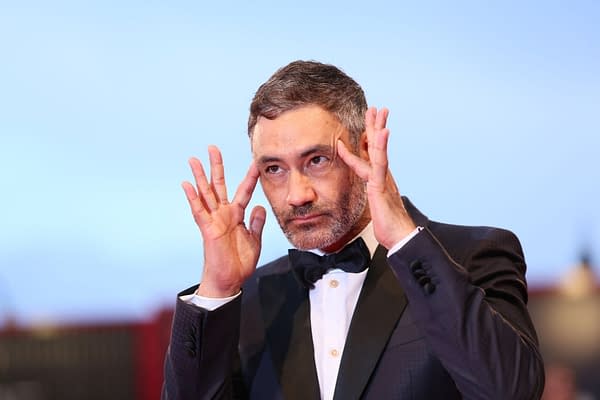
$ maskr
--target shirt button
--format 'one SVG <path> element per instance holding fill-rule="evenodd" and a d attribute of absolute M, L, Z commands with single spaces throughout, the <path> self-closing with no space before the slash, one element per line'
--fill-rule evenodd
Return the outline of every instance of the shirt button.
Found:
<path fill-rule="evenodd" d="M 332 357 L 336 357 L 339 356 L 339 353 L 337 349 L 332 349 L 331 351 L 330 349 L 330 354 Z"/>
<path fill-rule="evenodd" d="M 332 288 L 337 288 L 339 286 L 339 282 L 337 280 L 333 279 L 331 281 L 330 279 L 329 286 Z"/>

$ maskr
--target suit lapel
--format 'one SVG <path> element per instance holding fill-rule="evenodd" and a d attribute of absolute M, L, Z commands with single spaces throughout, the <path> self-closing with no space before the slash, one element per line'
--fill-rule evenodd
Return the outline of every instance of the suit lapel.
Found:
<path fill-rule="evenodd" d="M 259 293 L 268 344 L 273 362 L 285 399 L 307 400 L 321 398 L 314 359 L 314 351 L 310 323 L 310 309 L 308 291 L 299 285 L 291 270 L 284 273 L 263 276 L 259 281 Z M 361 292 L 351 324 L 342 358 L 334 396 L 335 400 L 357 399 L 361 396 L 393 330 L 407 303 L 406 297 L 391 269 L 387 264 L 386 256 L 387 250 L 380 245 L 375 253 Z M 428 221 L 426 217 L 417 210 L 407 198 L 403 197 L 405 207 L 417 225 L 426 226 Z"/>
<path fill-rule="evenodd" d="M 260 301 L 264 319 L 267 339 L 275 370 L 278 376 L 284 398 L 301 400 L 312 399 L 319 399 L 320 393 L 314 359 L 314 354 L 310 323 L 310 315 L 308 291 L 299 284 L 291 271 L 281 274 L 263 276 L 259 282 Z"/>
<path fill-rule="evenodd" d="M 351 323 L 342 358 L 334 396 L 335 400 L 359 399 L 365 388 L 370 378 L 395 326 L 406 306 L 407 302 L 405 295 L 391 269 L 387 264 L 386 257 L 387 250 L 379 245 L 374 255 L 372 264 L 367 274 Z"/>

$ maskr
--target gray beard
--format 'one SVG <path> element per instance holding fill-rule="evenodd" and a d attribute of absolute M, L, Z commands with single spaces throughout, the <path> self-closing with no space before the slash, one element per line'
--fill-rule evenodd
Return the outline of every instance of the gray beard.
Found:
<path fill-rule="evenodd" d="M 312 204 L 308 204 L 294 208 L 293 211 L 283 216 L 273 208 L 271 208 L 284 234 L 290 243 L 295 247 L 302 250 L 321 248 L 325 248 L 333 244 L 353 229 L 359 221 L 364 213 L 367 206 L 366 183 L 360 182 L 354 184 L 351 190 L 344 193 L 340 199 L 339 204 L 339 208 L 329 217 L 333 217 L 334 221 L 326 232 L 310 234 L 314 230 L 314 225 L 307 224 L 301 231 L 297 230 L 292 232 L 284 226 L 285 220 L 290 216 L 300 216 L 308 214 L 317 208 Z"/>

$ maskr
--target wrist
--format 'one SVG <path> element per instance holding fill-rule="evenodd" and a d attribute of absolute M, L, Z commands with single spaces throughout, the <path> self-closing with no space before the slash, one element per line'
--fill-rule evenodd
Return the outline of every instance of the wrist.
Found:
<path fill-rule="evenodd" d="M 413 236 L 415 231 L 418 227 L 411 221 L 405 224 L 400 227 L 393 230 L 393 234 L 390 235 L 385 238 L 384 242 L 380 242 L 385 248 L 390 249 L 398 244 L 398 243 L 403 242 L 408 238 Z"/>
<path fill-rule="evenodd" d="M 222 287 L 217 285 L 213 285 L 206 282 L 201 282 L 196 291 L 195 294 L 201 296 L 209 298 L 225 298 L 229 297 L 234 296 L 240 292 L 241 288 L 239 285 L 230 286 L 226 286 Z"/>

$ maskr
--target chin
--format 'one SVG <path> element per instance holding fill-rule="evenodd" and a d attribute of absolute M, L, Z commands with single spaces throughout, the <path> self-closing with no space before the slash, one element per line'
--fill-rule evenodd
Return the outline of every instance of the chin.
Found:
<path fill-rule="evenodd" d="M 297 231 L 292 233 L 288 232 L 284 232 L 289 242 L 296 248 L 301 250 L 320 249 L 325 248 L 336 242 L 340 238 L 332 237 L 332 231 L 323 229 L 322 232 L 314 231 L 316 229 L 312 228 L 299 232 Z"/>
<path fill-rule="evenodd" d="M 295 236 L 291 237 L 288 237 L 288 241 L 296 248 L 300 250 L 304 250 L 317 249 L 323 247 L 323 241 L 321 240 L 310 238 L 303 238 L 299 239 Z"/>

